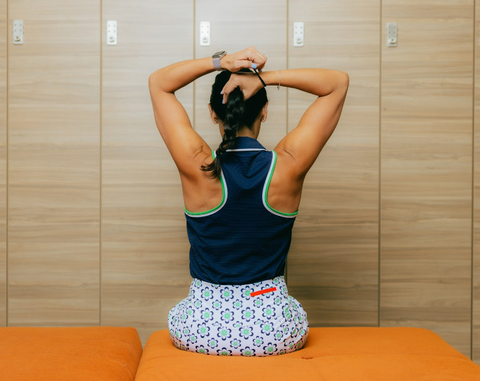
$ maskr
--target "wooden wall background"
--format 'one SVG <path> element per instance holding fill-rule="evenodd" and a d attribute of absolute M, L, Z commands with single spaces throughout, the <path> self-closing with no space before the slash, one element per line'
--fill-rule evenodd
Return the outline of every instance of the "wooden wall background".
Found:
<path fill-rule="evenodd" d="M 346 70 L 350 75 L 350 88 L 341 121 L 307 179 L 287 269 L 287 279 L 291 293 L 305 305 L 312 326 L 414 326 L 432 329 L 460 351 L 480 363 L 480 209 L 480 159 L 478 74 L 480 58 L 479 4 L 474 0 L 371 0 L 305 1 L 295 0 L 230 3 L 201 0 L 156 1 L 98 0 L 0 0 L 0 326 L 72 326 L 107 325 L 136 327 L 144 343 L 152 331 L 166 328 L 167 311 L 188 293 L 188 248 L 178 174 L 155 126 L 148 89 L 148 76 L 158 68 L 180 60 L 209 56 L 220 48 L 232 52 L 253 44 L 269 56 L 268 68 L 281 69 L 311 66 Z M 295 90 L 269 88 L 270 114 L 259 138 L 269 149 L 294 126 L 313 98 Z M 220 137 L 208 118 L 207 105 L 213 73 L 177 93 L 197 129 L 215 147 Z M 386 22 L 398 22 L 399 42 L 396 48 L 386 47 Z M 106 20 L 118 21 L 118 46 L 106 46 Z M 211 21 L 211 47 L 199 46 L 199 21 Z M 305 22 L 305 47 L 293 47 L 293 21 Z M 24 20 L 24 45 L 12 44 L 14 19 Z"/>

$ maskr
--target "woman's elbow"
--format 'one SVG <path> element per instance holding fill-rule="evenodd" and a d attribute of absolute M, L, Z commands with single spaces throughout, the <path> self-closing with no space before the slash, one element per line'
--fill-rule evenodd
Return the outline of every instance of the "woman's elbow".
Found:
<path fill-rule="evenodd" d="M 346 89 L 348 89 L 349 85 L 349 75 L 348 73 L 344 71 L 340 71 L 341 75 L 341 81 L 340 79 L 341 86 L 345 88 Z"/>
<path fill-rule="evenodd" d="M 150 91 L 157 93 L 161 91 L 165 92 L 163 88 L 164 82 L 161 75 L 160 76 L 158 72 L 153 72 L 149 77 L 149 78 L 148 82 Z"/>
<path fill-rule="evenodd" d="M 148 81 L 149 87 L 151 87 L 155 84 L 156 80 L 156 72 L 155 72 L 151 74 L 150 75 Z"/>

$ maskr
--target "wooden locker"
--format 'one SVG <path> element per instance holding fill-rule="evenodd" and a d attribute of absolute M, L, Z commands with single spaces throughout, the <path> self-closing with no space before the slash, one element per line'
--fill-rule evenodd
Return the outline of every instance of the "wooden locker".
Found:
<path fill-rule="evenodd" d="M 380 1 L 370 0 L 359 3 L 347 0 L 333 2 L 327 1 L 308 1 L 289 0 L 289 68 L 317 67 L 347 71 L 350 78 L 350 85 L 339 124 L 306 178 L 299 212 L 293 234 L 293 239 L 288 266 L 288 282 L 290 293 L 299 299 L 306 310 L 311 326 L 376 326 L 378 322 L 378 217 L 379 201 L 379 29 Z M 288 130 L 295 128 L 302 114 L 314 100 L 314 96 L 294 90 L 288 90 Z M 303 47 L 293 47 L 293 22 L 304 22 L 305 39 Z"/>
<path fill-rule="evenodd" d="M 479 36 L 480 30 L 480 4 L 475 1 L 475 57 L 474 80 L 474 152 L 473 169 L 474 183 L 473 214 L 474 218 L 473 223 L 474 228 L 473 235 L 473 293 L 472 297 L 473 301 L 472 326 L 472 359 L 478 364 L 480 364 L 480 272 L 480 79 L 480 40 Z"/>
<path fill-rule="evenodd" d="M 144 344 L 153 331 L 166 328 L 168 311 L 188 294 L 191 279 L 188 268 L 189 247 L 186 234 L 180 177 L 155 124 L 148 84 L 149 75 L 160 68 L 179 61 L 193 58 L 193 0 L 184 0 L 173 3 L 145 0 L 135 2 L 103 0 L 102 38 L 102 240 L 101 325 L 136 327 Z M 189 115 L 193 119 L 193 84 L 177 92 L 177 96 L 184 105 Z M 106 20 L 117 20 L 118 45 L 106 45 Z"/>
<path fill-rule="evenodd" d="M 9 326 L 86 326 L 99 324 L 99 242 L 100 198 L 100 34 L 99 4 L 97 0 L 76 1 L 70 0 L 23 1 L 9 0 L 8 28 L 9 32 L 8 81 L 9 87 L 8 180 L 8 236 Z M 13 21 L 19 19 L 24 21 L 24 44 L 13 46 L 12 37 Z"/>
<path fill-rule="evenodd" d="M 381 277 L 380 322 L 382 326 L 414 326 L 432 329 L 464 354 L 470 356 L 471 326 L 472 194 L 472 147 L 473 1 L 461 0 L 446 2 L 437 0 L 428 2 L 383 0 L 382 24 L 381 205 Z M 398 47 L 386 47 L 386 22 L 398 22 Z"/>
<path fill-rule="evenodd" d="M 6 326 L 7 322 L 7 241 L 6 233 L 7 227 L 7 210 L 6 206 L 7 198 L 7 152 L 6 148 L 7 142 L 7 0 L 0 0 L 0 201 L 0 295 L 0 326 Z"/>

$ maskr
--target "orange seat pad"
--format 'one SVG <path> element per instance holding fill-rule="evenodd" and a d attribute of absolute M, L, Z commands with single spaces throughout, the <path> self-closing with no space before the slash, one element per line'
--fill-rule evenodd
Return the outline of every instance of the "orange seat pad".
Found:
<path fill-rule="evenodd" d="M 17 381 L 88 381 L 96 380 L 117 381 L 133 381 L 135 376 L 142 353 L 142 346 L 136 329 L 129 327 L 1 327 L 0 331 L 0 380 Z"/>
<path fill-rule="evenodd" d="M 252 357 L 248 358 L 239 356 L 225 357 L 213 356 L 182 351 L 173 346 L 167 330 L 157 331 L 152 334 L 147 341 L 137 374 L 136 381 L 176 380 L 204 381 L 229 380 L 302 380 L 341 381 L 427 381 L 461 381 L 480 380 L 480 367 L 443 340 L 440 336 L 429 330 L 420 328 L 398 327 L 388 328 L 380 327 L 364 328 L 350 327 L 348 328 L 311 328 L 305 347 L 297 352 L 269 357 Z"/>

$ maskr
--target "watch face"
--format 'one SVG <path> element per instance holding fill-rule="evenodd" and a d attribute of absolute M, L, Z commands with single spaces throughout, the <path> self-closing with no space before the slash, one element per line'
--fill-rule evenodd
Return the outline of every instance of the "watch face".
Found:
<path fill-rule="evenodd" d="M 226 52 L 224 51 L 219 51 L 213 54 L 215 55 L 211 56 L 214 58 L 218 58 L 226 54 Z"/>

